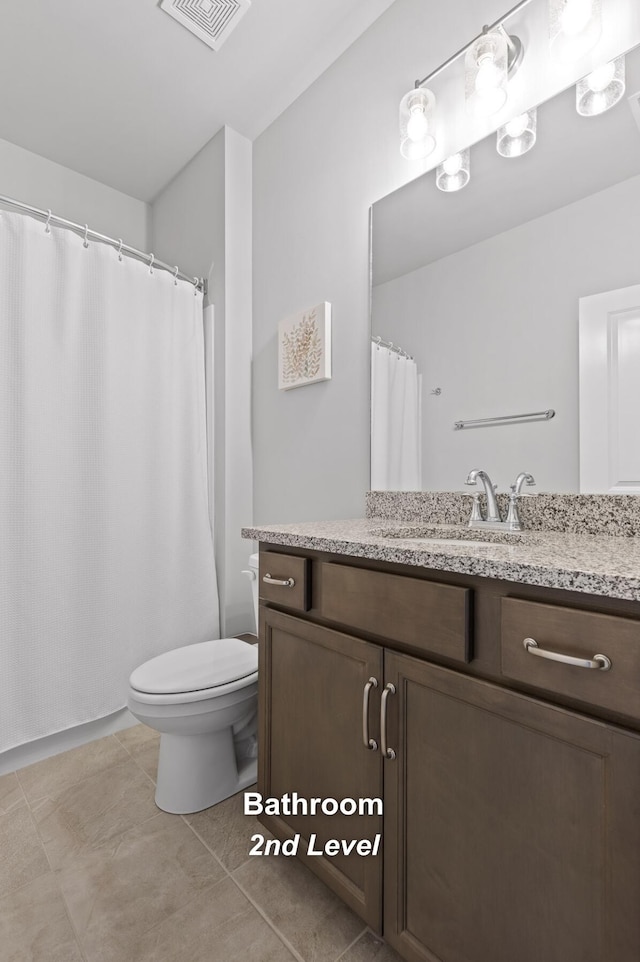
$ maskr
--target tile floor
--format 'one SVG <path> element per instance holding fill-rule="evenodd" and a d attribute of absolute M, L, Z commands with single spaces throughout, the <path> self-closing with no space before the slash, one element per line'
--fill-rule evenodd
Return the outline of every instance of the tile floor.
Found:
<path fill-rule="evenodd" d="M 159 812 L 153 801 L 158 735 L 142 724 L 0 777 L 0 956 L 4 962 L 293 962 L 400 962 L 399 956 L 383 943 L 312 874 L 294 858 L 249 858 L 249 838 L 259 828 L 256 819 L 243 816 L 241 794 L 199 814 L 182 817 Z"/>

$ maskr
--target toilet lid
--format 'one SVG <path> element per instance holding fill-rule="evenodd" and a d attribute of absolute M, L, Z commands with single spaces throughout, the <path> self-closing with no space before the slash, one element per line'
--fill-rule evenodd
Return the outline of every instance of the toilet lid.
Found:
<path fill-rule="evenodd" d="M 251 645 L 236 638 L 225 638 L 186 646 L 157 656 L 135 669 L 130 678 L 130 684 L 136 690 L 152 694 L 175 694 L 192 692 L 225 685 L 253 674 L 258 670 L 258 654 L 257 645 Z"/>

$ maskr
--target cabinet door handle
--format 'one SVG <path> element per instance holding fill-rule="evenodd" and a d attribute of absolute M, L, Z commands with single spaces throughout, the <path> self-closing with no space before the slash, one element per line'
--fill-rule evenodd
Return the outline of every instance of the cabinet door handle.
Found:
<path fill-rule="evenodd" d="M 377 751 L 378 745 L 375 739 L 369 737 L 368 717 L 369 707 L 369 698 L 371 689 L 379 686 L 376 678 L 372 676 L 364 686 L 363 701 L 363 706 L 362 729 L 364 746 L 371 751 Z"/>
<path fill-rule="evenodd" d="M 266 573 L 263 577 L 263 582 L 271 585 L 284 587 L 291 588 L 295 586 L 295 580 L 291 578 L 284 580 L 274 578 L 270 573 Z"/>
<path fill-rule="evenodd" d="M 387 742 L 386 724 L 387 722 L 387 701 L 390 694 L 395 694 L 396 688 L 392 683 L 388 683 L 383 691 L 381 699 L 381 752 L 384 757 L 388 759 L 396 759 L 396 753 L 393 749 L 388 747 Z"/>
<path fill-rule="evenodd" d="M 582 668 L 608 671 L 611 667 L 611 661 L 606 655 L 600 654 L 594 655 L 593 659 L 584 659 L 540 648 L 534 638 L 525 638 L 523 642 L 524 647 L 528 654 L 563 663 L 569 665 Z"/>

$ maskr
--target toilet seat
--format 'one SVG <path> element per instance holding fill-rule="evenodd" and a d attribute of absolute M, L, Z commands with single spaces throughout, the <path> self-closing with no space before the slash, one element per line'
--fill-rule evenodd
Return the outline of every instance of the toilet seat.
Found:
<path fill-rule="evenodd" d="M 131 692 L 137 700 L 149 703 L 175 704 L 181 702 L 198 701 L 232 692 L 252 684 L 257 680 L 258 662 L 257 647 L 234 638 L 226 638 L 184 646 L 154 657 L 134 670 L 130 677 Z"/>

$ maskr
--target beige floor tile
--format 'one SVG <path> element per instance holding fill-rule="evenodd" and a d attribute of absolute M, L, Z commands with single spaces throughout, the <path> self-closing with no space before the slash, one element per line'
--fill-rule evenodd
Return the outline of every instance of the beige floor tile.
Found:
<path fill-rule="evenodd" d="M 26 805 L 25 797 L 15 773 L 10 773 L 0 776 L 0 814 L 6 813 L 21 805 Z"/>
<path fill-rule="evenodd" d="M 38 762 L 20 770 L 17 774 L 28 801 L 32 803 L 44 797 L 53 797 L 62 791 L 94 774 L 104 771 L 124 761 L 128 756 L 124 748 L 113 735 L 103 738 Z"/>
<path fill-rule="evenodd" d="M 294 957 L 264 920 L 228 877 L 190 901 L 186 906 L 149 931 L 135 944 L 135 962 L 238 962 L 294 962 Z M 90 962 L 95 961 L 90 954 Z"/>
<path fill-rule="evenodd" d="M 71 859 L 104 849 L 106 858 L 116 849 L 122 836 L 134 827 L 154 817 L 159 812 L 155 805 L 153 785 L 132 759 L 126 753 L 124 762 L 93 775 L 65 789 L 59 789 L 51 796 L 33 804 L 32 811 L 53 869 L 61 867 Z"/>
<path fill-rule="evenodd" d="M 119 731 L 115 733 L 115 737 L 125 748 L 131 752 L 151 742 L 159 742 L 160 737 L 160 733 L 149 727 L 143 724 L 138 724 L 133 726 Z"/>
<path fill-rule="evenodd" d="M 232 872 L 249 859 L 249 851 L 252 845 L 251 836 L 255 833 L 270 835 L 260 824 L 255 816 L 245 816 L 243 811 L 244 793 L 241 792 L 204 811 L 186 816 L 187 822 L 191 825 L 228 870 Z"/>
<path fill-rule="evenodd" d="M 49 864 L 30 811 L 26 805 L 0 816 L 0 898 L 18 889 L 36 878 L 49 872 Z"/>
<path fill-rule="evenodd" d="M 160 734 L 147 726 L 140 724 L 116 733 L 116 737 L 136 762 L 155 782 L 157 775 L 157 769 L 160 739 Z"/>
<path fill-rule="evenodd" d="M 65 905 L 51 871 L 0 900 L 0 954 L 3 962 L 82 962 L 82 956 L 66 911 Z"/>
<path fill-rule="evenodd" d="M 255 856 L 234 872 L 234 877 L 275 927 L 307 962 L 334 962 L 365 928 L 364 923 L 353 913 L 317 878 L 303 865 L 294 858 Z"/>
<path fill-rule="evenodd" d="M 149 930 L 186 905 L 198 894 L 209 889 L 225 875 L 224 869 L 206 849 L 180 817 L 160 813 L 119 838 L 118 846 L 109 854 L 106 849 L 74 858 L 58 873 L 57 877 L 80 941 L 91 962 L 138 962 L 136 944 Z"/>
<path fill-rule="evenodd" d="M 340 956 L 339 962 L 404 962 L 396 951 L 386 944 L 373 933 L 367 930 L 362 936 L 344 955 Z"/>

